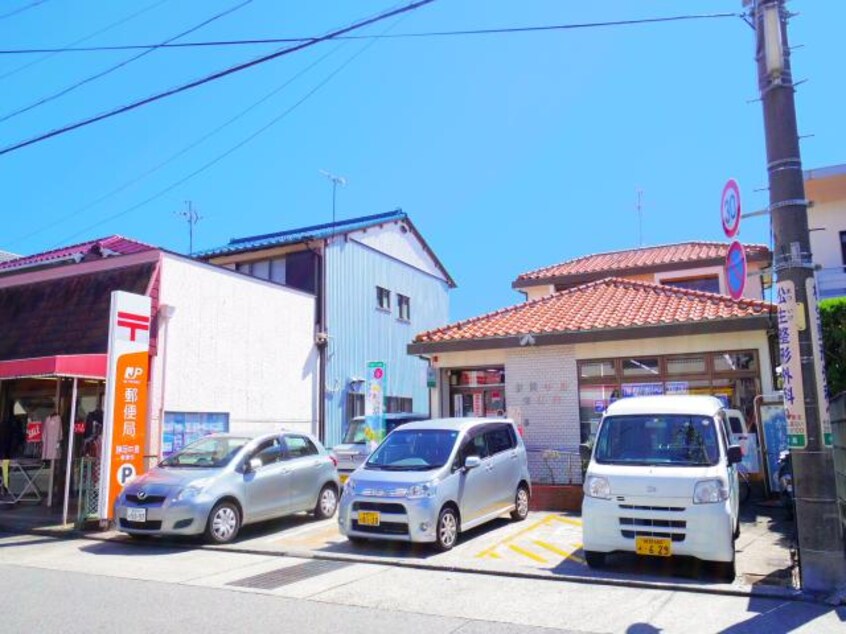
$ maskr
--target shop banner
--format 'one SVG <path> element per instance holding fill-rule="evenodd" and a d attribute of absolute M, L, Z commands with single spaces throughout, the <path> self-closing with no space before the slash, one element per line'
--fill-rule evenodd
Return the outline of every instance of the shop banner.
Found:
<path fill-rule="evenodd" d="M 830 409 L 829 394 L 826 377 L 825 366 L 825 357 L 822 344 L 822 333 L 821 318 L 818 303 L 819 297 L 815 278 L 807 278 L 806 283 L 808 310 L 810 322 L 813 353 L 815 358 L 815 369 L 819 418 L 823 443 L 825 447 L 832 447 L 832 435 Z"/>
<path fill-rule="evenodd" d="M 26 443 L 38 443 L 43 441 L 43 422 L 39 421 L 28 421 L 26 427 Z"/>
<path fill-rule="evenodd" d="M 372 451 L 383 439 L 385 430 L 385 391 L 387 383 L 385 362 L 368 362 L 367 373 L 367 380 L 365 404 L 365 435 Z"/>
<path fill-rule="evenodd" d="M 796 302 L 795 285 L 791 280 L 777 282 L 778 334 L 778 343 L 781 363 L 784 405 L 788 429 L 788 442 L 790 448 L 807 448 L 807 425 L 799 343 L 800 324 L 804 329 L 804 308 Z"/>
<path fill-rule="evenodd" d="M 127 483 L 143 472 L 147 417 L 147 400 L 149 376 L 149 337 L 151 321 L 151 301 L 149 297 L 115 290 L 111 296 L 108 355 L 102 443 L 103 447 L 100 482 L 99 515 L 101 519 L 112 519 L 115 499 Z"/>

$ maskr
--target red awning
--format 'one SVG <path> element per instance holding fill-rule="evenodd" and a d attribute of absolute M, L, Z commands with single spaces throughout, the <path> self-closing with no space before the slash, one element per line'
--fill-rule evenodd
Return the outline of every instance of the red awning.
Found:
<path fill-rule="evenodd" d="M 0 379 L 6 379 L 47 376 L 62 377 L 73 377 L 99 379 L 105 379 L 107 368 L 107 354 L 80 354 L 78 355 L 64 355 L 15 360 L 0 361 Z"/>

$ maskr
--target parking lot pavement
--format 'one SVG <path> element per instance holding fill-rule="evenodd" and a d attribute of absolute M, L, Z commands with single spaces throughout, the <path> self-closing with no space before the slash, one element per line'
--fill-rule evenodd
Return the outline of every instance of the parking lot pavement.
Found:
<path fill-rule="evenodd" d="M 750 506 L 744 513 L 741 536 L 737 543 L 737 578 L 732 585 L 720 581 L 711 567 L 691 558 L 645 558 L 627 554 L 613 554 L 604 568 L 597 570 L 586 567 L 582 550 L 581 518 L 577 514 L 540 512 L 532 512 L 524 522 L 514 522 L 504 517 L 463 534 L 455 548 L 447 553 L 437 553 L 429 546 L 375 540 L 353 545 L 338 530 L 335 519 L 315 522 L 305 515 L 297 516 L 258 526 L 246 528 L 236 544 L 217 548 L 276 553 L 295 556 L 351 559 L 362 562 L 484 572 L 508 575 L 527 575 L 611 583 L 643 584 L 743 592 L 763 591 L 790 594 L 793 590 L 793 574 L 789 548 L 789 525 L 766 507 Z"/>

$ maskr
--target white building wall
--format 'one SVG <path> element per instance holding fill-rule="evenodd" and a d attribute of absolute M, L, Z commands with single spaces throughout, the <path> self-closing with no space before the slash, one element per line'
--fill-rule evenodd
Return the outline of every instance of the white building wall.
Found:
<path fill-rule="evenodd" d="M 173 306 L 172 317 L 160 321 L 158 352 L 153 364 L 151 408 L 151 453 L 158 453 L 163 412 L 228 412 L 231 432 L 273 430 L 283 426 L 313 433 L 316 419 L 317 355 L 313 344 L 315 300 L 311 295 L 224 269 L 164 254 L 161 265 L 160 306 Z"/>
<path fill-rule="evenodd" d="M 815 201 L 815 205 L 809 209 L 809 218 L 811 250 L 814 262 L 822 268 L 816 272 L 821 294 L 825 297 L 846 296 L 846 276 L 840 239 L 840 232 L 846 231 L 846 198 L 841 200 Z"/>
<path fill-rule="evenodd" d="M 401 222 L 397 223 L 393 222 L 382 226 L 372 227 L 349 234 L 351 239 L 392 257 L 441 279 L 447 281 L 445 275 L 413 233 Z"/>

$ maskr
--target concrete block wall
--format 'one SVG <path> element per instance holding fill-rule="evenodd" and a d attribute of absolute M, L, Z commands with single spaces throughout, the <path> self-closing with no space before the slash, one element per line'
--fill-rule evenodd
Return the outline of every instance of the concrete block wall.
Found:
<path fill-rule="evenodd" d="M 538 348 L 528 346 L 507 351 L 505 367 L 506 385 L 506 400 L 509 416 L 524 427 L 524 441 L 529 451 L 529 469 L 535 483 L 578 483 L 582 479 L 577 455 L 580 442 L 577 369 L 573 346 L 555 346 Z"/>

